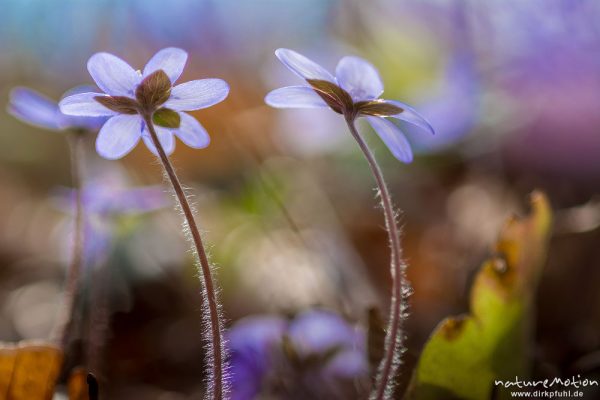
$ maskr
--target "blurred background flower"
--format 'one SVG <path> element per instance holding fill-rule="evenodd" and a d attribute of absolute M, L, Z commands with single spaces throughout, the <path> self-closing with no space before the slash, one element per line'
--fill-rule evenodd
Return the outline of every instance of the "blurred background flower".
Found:
<path fill-rule="evenodd" d="M 288 336 L 296 316 L 319 305 L 348 318 L 352 326 L 365 327 L 367 309 L 374 305 L 385 312 L 389 289 L 387 242 L 380 213 L 373 205 L 372 180 L 358 150 L 333 112 L 272 110 L 262 102 L 268 90 L 295 82 L 272 55 L 276 47 L 294 48 L 331 70 L 344 54 L 365 57 L 377 67 L 386 86 L 385 98 L 403 99 L 430 119 L 437 133 L 431 138 L 402 126 L 415 151 L 415 161 L 407 167 L 397 162 L 374 135 L 368 135 L 402 214 L 404 248 L 413 287 L 405 368 L 410 368 L 429 332 L 444 316 L 465 311 L 472 274 L 488 251 L 504 216 L 522 210 L 526 194 L 536 187 L 546 191 L 558 215 L 549 260 L 539 291 L 536 346 L 532 350 L 536 375 L 599 373 L 600 364 L 594 354 L 600 347 L 599 242 L 600 119 L 600 3 L 585 0 L 397 1 L 178 0 L 167 5 L 157 0 L 24 1 L 5 0 L 0 18 L 0 95 L 8 106 L 10 88 L 26 85 L 55 100 L 67 89 L 90 81 L 84 64 L 94 52 L 105 51 L 126 56 L 131 65 L 141 65 L 159 49 L 169 46 L 183 47 L 191 55 L 181 81 L 212 75 L 226 80 L 232 88 L 227 101 L 193 114 L 211 134 L 211 146 L 200 151 L 182 146 L 173 157 L 182 179 L 189 184 L 223 289 L 224 312 L 233 327 L 241 318 L 269 314 Z M 111 273 L 110 324 L 103 360 L 110 367 L 100 383 L 109 398 L 185 399 L 200 395 L 204 386 L 198 376 L 204 351 L 199 341 L 200 309 L 197 298 L 198 287 L 177 214 L 168 208 L 143 213 L 162 185 L 152 154 L 138 148 L 112 168 L 92 154 L 94 134 L 87 139 L 91 202 L 103 203 L 90 229 L 96 230 L 89 252 Z M 45 336 L 51 327 L 60 297 L 64 271 L 65 214 L 57 208 L 57 187 L 68 187 L 70 178 L 67 144 L 2 112 L 0 117 L 0 341 Z M 134 215 L 119 212 L 130 192 Z"/>
<path fill-rule="evenodd" d="M 315 309 L 301 313 L 288 322 L 284 318 L 275 316 L 258 316 L 248 317 L 237 322 L 228 333 L 232 357 L 231 369 L 232 395 L 233 400 L 247 400 L 257 398 L 316 399 L 349 399 L 364 397 L 369 372 L 366 351 L 366 338 L 363 332 L 354 328 L 340 316 L 329 311 Z"/>
<path fill-rule="evenodd" d="M 84 177 L 84 185 L 82 191 L 82 201 L 85 212 L 84 221 L 85 228 L 84 251 L 84 258 L 87 265 L 92 266 L 105 263 L 108 257 L 113 253 L 112 248 L 115 239 L 118 235 L 119 227 L 115 226 L 125 218 L 129 218 L 164 208 L 170 203 L 164 188 L 158 185 L 142 187 L 129 186 L 123 170 L 117 166 L 110 166 L 95 159 L 93 164 L 86 166 L 87 173 Z M 67 214 L 72 214 L 75 207 L 76 195 L 73 189 L 61 187 L 56 189 L 55 200 L 57 208 Z M 63 231 L 58 234 L 59 238 L 64 238 L 65 247 L 70 247 L 73 242 L 71 237 L 72 232 L 67 233 Z M 72 229 L 72 221 L 66 224 Z M 65 254 L 70 255 L 72 251 L 68 250 Z"/>
<path fill-rule="evenodd" d="M 10 101 L 8 108 L 8 112 L 17 118 L 26 123 L 39 127 L 51 130 L 58 130 L 77 129 L 82 130 L 95 131 L 99 129 L 105 121 L 105 118 L 97 117 L 78 117 L 68 116 L 64 114 L 59 110 L 57 102 L 52 101 L 41 94 L 31 89 L 20 87 L 11 90 Z M 78 87 L 67 91 L 63 97 L 83 91 L 83 87 Z"/>

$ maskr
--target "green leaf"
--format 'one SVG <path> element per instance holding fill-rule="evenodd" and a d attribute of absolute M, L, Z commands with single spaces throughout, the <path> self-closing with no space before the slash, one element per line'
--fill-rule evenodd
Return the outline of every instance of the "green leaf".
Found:
<path fill-rule="evenodd" d="M 181 120 L 180 115 L 176 112 L 172 110 L 166 108 L 162 108 L 154 112 L 152 119 L 154 124 L 162 127 L 169 128 L 179 128 Z"/>
<path fill-rule="evenodd" d="M 529 216 L 522 219 L 510 218 L 506 223 L 495 246 L 495 255 L 483 264 L 475 279 L 470 295 L 470 315 L 447 318 L 437 327 L 424 347 L 407 393 L 407 399 L 468 399 L 479 400 L 492 398 L 492 393 L 497 389 L 496 398 L 510 398 L 509 390 L 494 387 L 494 379 L 512 380 L 517 376 L 521 379 L 528 379 L 531 365 L 530 353 L 532 337 L 532 311 L 537 283 L 545 260 L 552 216 L 547 199 L 542 193 L 534 193 L 531 200 L 532 210 Z"/>

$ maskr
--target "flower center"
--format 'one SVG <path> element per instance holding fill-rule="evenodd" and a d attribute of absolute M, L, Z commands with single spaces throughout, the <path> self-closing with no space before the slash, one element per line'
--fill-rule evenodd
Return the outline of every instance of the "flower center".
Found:
<path fill-rule="evenodd" d="M 157 125 L 169 128 L 177 128 L 180 124 L 180 117 L 178 113 L 172 110 L 160 106 L 166 102 L 170 97 L 172 85 L 166 73 L 162 70 L 157 70 L 143 79 L 136 89 L 136 99 L 124 96 L 96 96 L 94 99 L 107 108 L 122 114 L 133 114 L 152 115 L 153 122 Z"/>
<path fill-rule="evenodd" d="M 143 112 L 154 112 L 158 107 L 166 102 L 170 98 L 172 84 L 167 74 L 162 70 L 157 70 L 143 79 L 136 89 L 135 96 Z"/>

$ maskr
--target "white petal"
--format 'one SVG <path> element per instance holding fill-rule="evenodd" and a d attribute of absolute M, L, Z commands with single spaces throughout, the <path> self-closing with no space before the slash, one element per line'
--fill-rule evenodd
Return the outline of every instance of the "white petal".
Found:
<path fill-rule="evenodd" d="M 175 141 L 173 133 L 169 129 L 162 127 L 154 125 L 157 136 L 166 155 L 169 155 L 173 153 L 175 148 Z M 151 152 L 157 156 L 159 156 L 158 152 L 153 142 L 147 127 L 145 127 L 142 137 L 145 144 Z"/>
<path fill-rule="evenodd" d="M 181 75 L 185 66 L 188 56 L 187 52 L 181 49 L 171 47 L 160 50 L 152 57 L 146 65 L 143 71 L 143 76 L 145 77 L 158 70 L 163 70 L 169 77 L 173 84 Z"/>
<path fill-rule="evenodd" d="M 172 88 L 170 97 L 163 106 L 178 111 L 191 111 L 206 108 L 223 101 L 227 96 L 229 92 L 229 87 L 227 83 L 220 79 L 201 79 L 187 82 L 176 86 Z"/>
<path fill-rule="evenodd" d="M 109 53 L 95 53 L 89 60 L 87 66 L 90 74 L 96 83 L 98 87 L 108 94 L 116 96 L 125 96 L 134 97 L 134 93 L 137 86 L 140 82 L 142 78 L 140 74 L 134 70 L 131 66 L 121 59 Z"/>
<path fill-rule="evenodd" d="M 413 161 L 413 154 L 410 145 L 401 130 L 394 124 L 385 118 L 379 117 L 366 117 L 370 124 L 396 158 L 402 162 L 409 163 Z"/>
<path fill-rule="evenodd" d="M 383 92 L 383 84 L 376 68 L 368 61 L 359 57 L 349 56 L 341 59 L 336 68 L 336 77 L 340 86 L 348 92 L 355 101 L 368 100 L 378 98 Z"/>
<path fill-rule="evenodd" d="M 100 93 L 82 93 L 64 97 L 59 103 L 59 105 L 61 112 L 67 115 L 78 116 L 88 116 L 92 117 L 116 115 L 118 113 L 107 108 L 94 99 L 97 97 L 103 97 L 107 95 Z"/>
<path fill-rule="evenodd" d="M 385 100 L 403 109 L 403 112 L 392 116 L 391 117 L 399 119 L 414 125 L 426 131 L 431 134 L 435 133 L 433 128 L 426 119 L 422 116 L 414 109 L 410 106 L 404 103 L 397 101 L 389 100 Z"/>
<path fill-rule="evenodd" d="M 267 94 L 264 101 L 270 106 L 278 108 L 314 108 L 329 107 L 324 101 L 312 88 L 305 86 L 290 86 L 274 90 Z"/>
<path fill-rule="evenodd" d="M 292 71 L 301 77 L 305 79 L 325 80 L 336 84 L 335 78 L 326 69 L 304 56 L 292 50 L 281 48 L 275 51 L 275 54 L 282 63 Z"/>
<path fill-rule="evenodd" d="M 139 115 L 118 115 L 111 118 L 104 124 L 99 133 L 96 142 L 96 149 L 99 155 L 108 159 L 117 159 L 121 158 L 127 154 L 136 146 L 140 139 L 143 126 L 143 121 Z"/>
<path fill-rule="evenodd" d="M 192 116 L 184 112 L 180 112 L 181 122 L 180 127 L 172 131 L 187 145 L 187 146 L 198 149 L 207 147 L 210 142 L 210 138 L 207 132 L 201 124 Z"/>

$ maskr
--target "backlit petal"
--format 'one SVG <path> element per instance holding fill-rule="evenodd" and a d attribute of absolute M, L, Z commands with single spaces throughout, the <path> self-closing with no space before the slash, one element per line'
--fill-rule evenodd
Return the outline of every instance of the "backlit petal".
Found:
<path fill-rule="evenodd" d="M 413 161 L 413 154 L 410 145 L 402 131 L 397 126 L 387 119 L 380 117 L 366 117 L 370 124 L 396 158 L 402 162 L 409 163 Z"/>
<path fill-rule="evenodd" d="M 145 77 L 158 70 L 163 70 L 168 76 L 171 82 L 174 83 L 181 75 L 185 66 L 188 56 L 187 52 L 181 49 L 172 47 L 163 49 L 156 53 L 149 61 L 146 65 L 143 71 L 143 76 Z"/>
<path fill-rule="evenodd" d="M 399 119 L 414 125 L 432 134 L 435 133 L 433 128 L 425 118 L 420 115 L 417 111 L 410 106 L 404 103 L 398 101 L 388 100 L 389 102 L 402 108 L 404 111 L 391 117 Z"/>
<path fill-rule="evenodd" d="M 210 138 L 207 132 L 195 117 L 183 112 L 179 112 L 181 122 L 179 128 L 173 130 L 176 136 L 184 143 L 188 146 L 194 148 L 204 148 L 208 146 L 210 142 Z"/>
<path fill-rule="evenodd" d="M 275 51 L 275 54 L 282 63 L 292 71 L 304 79 L 310 79 L 325 80 L 334 83 L 336 82 L 335 78 L 326 69 L 304 56 L 292 50 L 281 48 Z"/>
<path fill-rule="evenodd" d="M 118 113 L 105 107 L 95 100 L 95 97 L 101 96 L 107 96 L 101 93 L 80 93 L 63 98 L 59 103 L 60 111 L 66 115 L 95 117 L 102 116 L 110 116 L 115 115 Z"/>
<path fill-rule="evenodd" d="M 384 87 L 378 72 L 376 68 L 368 61 L 359 57 L 349 56 L 341 59 L 336 68 L 336 77 L 340 86 L 348 92 L 353 97 L 354 101 L 369 100 L 377 98 L 383 93 Z"/>
<path fill-rule="evenodd" d="M 108 94 L 115 96 L 125 96 L 134 97 L 134 93 L 137 86 L 141 81 L 142 78 L 140 74 L 134 70 L 131 66 L 121 59 L 109 53 L 96 53 L 88 61 L 88 70 L 98 87 Z"/>
<path fill-rule="evenodd" d="M 171 96 L 164 105 L 164 107 L 179 111 L 189 111 L 201 109 L 209 107 L 222 101 L 226 98 L 229 92 L 229 86 L 224 80 L 218 79 L 201 79 L 187 82 L 173 87 L 171 91 Z"/>
<path fill-rule="evenodd" d="M 290 86 L 272 90 L 265 98 L 265 102 L 272 107 L 283 108 L 314 108 L 329 107 L 323 100 L 312 88 L 305 86 Z"/>
<path fill-rule="evenodd" d="M 129 153 L 138 143 L 142 133 L 143 121 L 139 115 L 118 115 L 109 119 L 100 130 L 96 142 L 96 149 L 99 155 L 108 159 L 118 159 Z"/>

